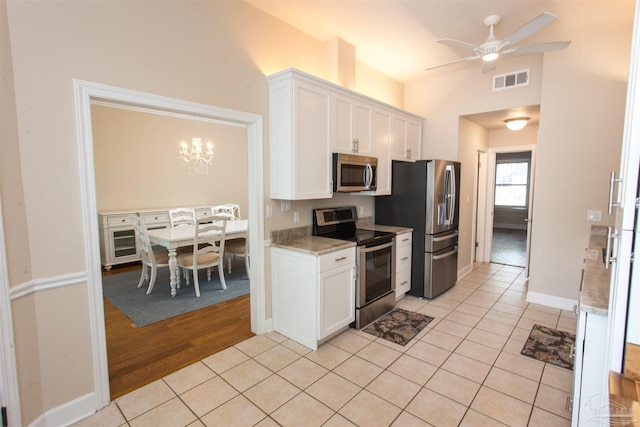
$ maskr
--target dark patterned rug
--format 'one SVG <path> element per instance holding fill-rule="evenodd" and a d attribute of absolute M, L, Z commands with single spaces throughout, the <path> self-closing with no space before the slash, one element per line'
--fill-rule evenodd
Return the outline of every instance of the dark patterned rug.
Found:
<path fill-rule="evenodd" d="M 533 327 L 529 337 L 520 354 L 527 356 L 571 370 L 573 369 L 574 360 L 571 354 L 572 347 L 575 343 L 575 334 L 535 324 Z"/>
<path fill-rule="evenodd" d="M 426 326 L 433 320 L 433 318 L 419 313 L 411 312 L 400 308 L 396 308 L 370 324 L 363 329 L 364 332 L 374 335 L 404 346 L 422 330 Z"/>

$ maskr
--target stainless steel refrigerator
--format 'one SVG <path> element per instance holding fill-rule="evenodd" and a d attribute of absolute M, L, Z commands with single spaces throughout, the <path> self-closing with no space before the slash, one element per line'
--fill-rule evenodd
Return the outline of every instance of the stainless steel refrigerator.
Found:
<path fill-rule="evenodd" d="M 408 294 L 420 297 L 433 298 L 452 287 L 457 279 L 458 238 L 460 163 L 446 160 L 423 160 L 414 162 L 392 161 L 392 191 L 390 196 L 377 196 L 375 203 L 375 224 L 403 226 L 413 228 L 411 289 Z"/>

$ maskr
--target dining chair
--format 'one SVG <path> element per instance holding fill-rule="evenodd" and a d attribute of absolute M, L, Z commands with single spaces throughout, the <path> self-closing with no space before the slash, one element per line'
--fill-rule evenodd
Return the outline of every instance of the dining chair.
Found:
<path fill-rule="evenodd" d="M 184 226 L 194 226 L 195 214 L 193 208 L 176 208 L 169 210 L 170 223 L 171 227 Z"/>
<path fill-rule="evenodd" d="M 233 221 L 240 218 L 236 218 L 233 206 L 230 204 L 225 204 L 221 205 L 218 205 L 212 206 L 212 211 L 213 215 L 220 216 L 224 216 L 228 218 L 228 220 Z M 239 211 L 239 206 L 238 209 Z"/>
<path fill-rule="evenodd" d="M 236 238 L 227 240 L 225 246 L 225 257 L 227 260 L 227 264 L 228 274 L 231 274 L 232 267 L 231 266 L 232 260 L 235 260 L 236 257 L 244 257 L 245 263 L 245 268 L 248 276 L 249 274 L 249 255 L 248 230 L 247 232 L 246 238 Z"/>
<path fill-rule="evenodd" d="M 146 294 L 151 294 L 155 283 L 158 267 L 168 267 L 169 263 L 169 258 L 167 250 L 154 251 L 149 238 L 147 228 L 142 219 L 136 215 L 130 215 L 129 218 L 134 228 L 137 249 L 141 259 L 142 265 L 142 273 L 137 287 L 139 288 L 143 285 L 144 281 L 148 279 L 149 283 Z M 149 269 L 151 274 L 149 275 Z M 179 275 L 178 282 L 179 284 Z"/>
<path fill-rule="evenodd" d="M 177 259 L 178 266 L 186 270 L 192 270 L 196 297 L 200 297 L 200 293 L 198 275 L 198 270 L 207 268 L 207 280 L 211 281 L 211 268 L 217 266 L 220 280 L 223 289 L 227 288 L 224 276 L 224 271 L 223 256 L 225 248 L 225 239 L 227 218 L 223 216 L 203 217 L 194 222 L 194 240 L 192 253 L 179 255 Z M 189 285 L 189 280 L 187 275 L 187 285 Z"/>
<path fill-rule="evenodd" d="M 249 274 L 248 242 L 246 238 L 235 238 L 233 239 L 227 240 L 225 248 L 225 253 L 224 255 L 227 261 L 227 266 L 228 274 L 231 274 L 232 268 L 232 262 L 236 257 L 241 256 L 245 258 L 245 266 L 247 274 Z M 212 209 L 215 215 L 217 214 L 226 216 L 233 221 L 241 219 L 240 212 L 240 206 L 236 203 L 227 203 L 221 205 L 213 206 Z"/>

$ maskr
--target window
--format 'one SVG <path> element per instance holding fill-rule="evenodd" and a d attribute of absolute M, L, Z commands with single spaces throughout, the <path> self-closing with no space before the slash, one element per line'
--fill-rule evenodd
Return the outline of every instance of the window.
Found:
<path fill-rule="evenodd" d="M 500 206 L 527 207 L 528 170 L 529 166 L 528 162 L 507 162 L 496 164 L 495 206 Z"/>

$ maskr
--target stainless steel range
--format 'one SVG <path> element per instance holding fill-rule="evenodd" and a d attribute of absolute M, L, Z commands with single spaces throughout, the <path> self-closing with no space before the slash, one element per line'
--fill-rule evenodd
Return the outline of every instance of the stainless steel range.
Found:
<path fill-rule="evenodd" d="M 394 233 L 360 229 L 356 228 L 357 214 L 355 206 L 318 209 L 313 210 L 313 235 L 357 242 L 357 256 L 356 299 L 355 303 L 356 311 L 356 320 L 351 326 L 359 329 L 391 310 L 395 304 L 395 254 Z"/>

